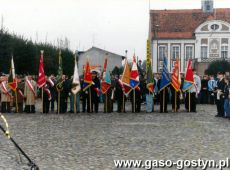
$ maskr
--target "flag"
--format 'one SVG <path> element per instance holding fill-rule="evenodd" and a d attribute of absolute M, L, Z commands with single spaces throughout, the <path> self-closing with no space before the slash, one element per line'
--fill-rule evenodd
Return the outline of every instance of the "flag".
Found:
<path fill-rule="evenodd" d="M 147 55 L 146 59 L 147 57 L 146 64 L 147 80 L 147 88 L 152 94 L 154 90 L 154 79 L 152 71 L 152 67 L 151 56 L 151 46 L 149 38 L 147 41 Z"/>
<path fill-rule="evenodd" d="M 104 95 L 108 90 L 110 88 L 111 84 L 110 73 L 109 75 L 108 69 L 105 74 L 105 77 L 103 81 L 102 80 L 102 85 L 101 90 Z"/>
<path fill-rule="evenodd" d="M 75 57 L 75 65 L 73 79 L 72 85 L 72 89 L 71 90 L 73 94 L 77 94 L 81 89 L 79 78 L 78 69 L 77 65 L 76 56 Z"/>
<path fill-rule="evenodd" d="M 46 83 L 45 76 L 43 58 L 43 51 L 41 51 L 40 61 L 39 70 L 37 83 L 39 88 L 43 87 L 45 84 Z"/>
<path fill-rule="evenodd" d="M 135 54 L 133 57 L 133 63 L 132 68 L 130 74 L 130 85 L 132 88 L 133 89 L 134 89 L 138 86 L 140 82 L 139 81 L 139 74 L 137 66 Z"/>
<path fill-rule="evenodd" d="M 176 60 L 173 71 L 172 75 L 172 79 L 171 83 L 175 90 L 178 91 L 180 90 L 181 82 L 180 74 L 179 69 L 180 71 L 179 67 L 180 69 L 179 65 L 179 61 L 177 58 Z"/>
<path fill-rule="evenodd" d="M 111 85 L 111 82 L 110 75 L 107 69 L 107 59 L 106 57 L 104 64 L 103 73 L 101 87 L 101 92 L 104 94 L 107 92 Z"/>
<path fill-rule="evenodd" d="M 171 80 L 170 73 L 168 72 L 167 63 L 167 59 L 168 58 L 164 57 L 163 65 L 163 69 L 162 76 L 160 83 L 160 92 L 162 90 L 170 84 Z"/>
<path fill-rule="evenodd" d="M 59 64 L 57 77 L 56 88 L 59 92 L 60 91 L 63 89 L 63 85 L 62 76 L 63 75 L 62 62 L 61 51 L 59 51 Z"/>
<path fill-rule="evenodd" d="M 186 91 L 190 89 L 194 83 L 193 73 L 192 68 L 192 61 L 189 59 L 188 61 L 186 73 L 183 86 L 183 91 Z"/>
<path fill-rule="evenodd" d="M 90 70 L 90 66 L 89 61 L 87 61 L 84 75 L 83 84 L 83 91 L 87 90 L 92 84 L 93 83 L 92 78 L 92 76 Z"/>
<path fill-rule="evenodd" d="M 125 95 L 128 95 L 132 89 L 130 85 L 130 70 L 129 66 L 127 62 L 127 58 L 126 60 L 122 76 L 121 80 L 123 87 L 123 91 Z"/>
<path fill-rule="evenodd" d="M 13 58 L 12 56 L 11 61 L 11 65 L 10 72 L 8 80 L 8 86 L 14 91 L 16 91 L 17 85 L 16 77 L 15 76 L 15 70 Z"/>

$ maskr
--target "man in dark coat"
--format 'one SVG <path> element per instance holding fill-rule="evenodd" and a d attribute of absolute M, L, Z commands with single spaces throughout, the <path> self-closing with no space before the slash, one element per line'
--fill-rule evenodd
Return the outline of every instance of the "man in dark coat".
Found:
<path fill-rule="evenodd" d="M 115 80 L 115 90 L 114 95 L 115 93 L 115 99 L 117 102 L 117 111 L 118 113 L 125 112 L 125 103 L 126 97 L 123 92 L 122 84 L 118 77 L 116 77 Z"/>
<path fill-rule="evenodd" d="M 200 94 L 201 92 L 200 98 L 201 96 L 200 100 L 200 104 L 208 104 L 208 76 L 206 75 L 204 75 L 203 79 L 201 81 L 201 91 Z"/>
<path fill-rule="evenodd" d="M 223 72 L 219 72 L 218 75 L 217 87 L 215 91 L 216 97 L 217 113 L 216 117 L 224 117 L 225 113 L 224 115 L 224 91 L 225 85 L 224 78 L 224 74 Z"/>
<path fill-rule="evenodd" d="M 91 87 L 90 86 L 91 90 L 91 107 L 92 111 L 95 111 L 93 112 L 98 113 L 98 110 L 100 98 L 100 81 L 98 77 L 97 76 L 97 72 L 95 71 L 93 71 L 92 74 L 93 83 Z"/>

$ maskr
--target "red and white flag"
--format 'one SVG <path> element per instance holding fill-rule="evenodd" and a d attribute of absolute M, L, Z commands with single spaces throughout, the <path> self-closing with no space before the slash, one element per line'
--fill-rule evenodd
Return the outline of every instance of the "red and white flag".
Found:
<path fill-rule="evenodd" d="M 44 67 L 43 58 L 43 51 L 41 51 L 40 63 L 39 68 L 38 78 L 37 83 L 39 88 L 43 87 L 44 86 L 46 82 L 45 77 Z"/>

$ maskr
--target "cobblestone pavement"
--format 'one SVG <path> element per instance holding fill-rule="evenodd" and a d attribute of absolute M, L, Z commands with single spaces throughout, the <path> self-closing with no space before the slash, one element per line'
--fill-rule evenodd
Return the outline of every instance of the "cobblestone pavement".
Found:
<path fill-rule="evenodd" d="M 45 115 L 40 113 L 32 114 L 7 114 L 5 115 L 8 120 L 12 134 L 15 139 L 25 151 L 39 166 L 41 170 L 115 170 L 113 159 L 142 159 L 140 160 L 167 159 L 175 160 L 182 159 L 216 159 L 214 160 L 224 159 L 229 156 L 230 150 L 230 120 L 221 118 L 215 118 L 216 110 L 215 106 L 205 105 L 198 105 L 198 113 L 151 113 L 115 113 L 107 114 L 103 113 L 93 114 L 51 114 Z M 20 161 L 19 155 L 12 144 L 0 132 L 0 170 L 5 169 L 9 170 L 22 169 L 26 168 L 24 159 Z"/>

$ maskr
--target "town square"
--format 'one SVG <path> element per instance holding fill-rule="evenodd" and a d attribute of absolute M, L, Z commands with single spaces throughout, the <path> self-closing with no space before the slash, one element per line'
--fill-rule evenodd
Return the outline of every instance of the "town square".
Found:
<path fill-rule="evenodd" d="M 229 147 L 230 137 L 229 133 L 230 125 L 230 3 L 226 0 L 120 0 L 76 0 L 56 1 L 36 0 L 6 1 L 0 0 L 0 117 L 0 170 L 121 170 L 130 169 L 135 170 L 172 169 L 176 170 L 199 169 L 205 170 L 214 169 L 222 170 L 230 168 Z"/>

